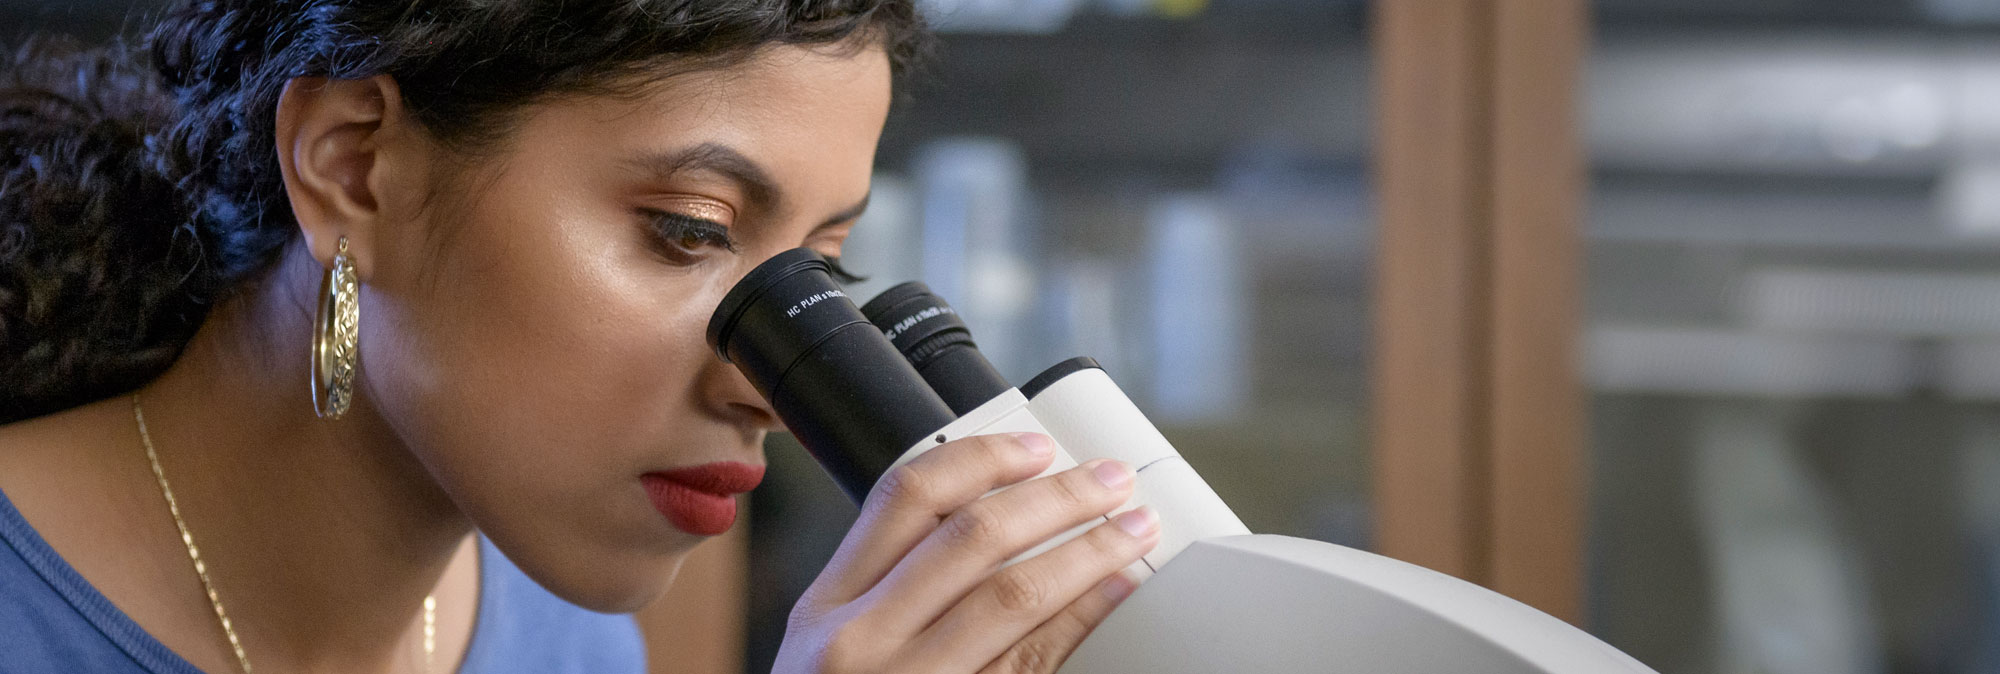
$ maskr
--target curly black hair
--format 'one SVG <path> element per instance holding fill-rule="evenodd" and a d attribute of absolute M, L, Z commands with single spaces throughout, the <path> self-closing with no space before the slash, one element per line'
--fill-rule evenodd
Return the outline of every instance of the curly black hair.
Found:
<path fill-rule="evenodd" d="M 161 15 L 141 50 L 119 43 L 92 49 L 64 39 L 33 39 L 0 62 L 0 339 L 0 424 L 38 416 L 131 390 L 158 375 L 175 359 L 215 303 L 260 278 L 297 232 L 274 152 L 275 107 L 286 82 L 300 76 L 355 79 L 385 74 L 395 79 L 413 118 L 446 147 L 471 154 L 508 129 L 515 111 L 555 96 L 624 92 L 673 73 L 728 66 L 768 44 L 882 45 L 896 73 L 911 70 L 929 46 L 929 36 L 911 0 L 184 0 Z"/>

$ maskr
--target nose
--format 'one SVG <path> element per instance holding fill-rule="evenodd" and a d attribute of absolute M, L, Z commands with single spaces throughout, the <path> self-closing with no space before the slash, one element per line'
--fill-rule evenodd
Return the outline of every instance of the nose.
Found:
<path fill-rule="evenodd" d="M 718 358 L 711 358 L 702 375 L 701 392 L 715 413 L 732 423 L 751 428 L 770 431 L 782 429 L 782 423 L 773 409 L 738 369 Z"/>

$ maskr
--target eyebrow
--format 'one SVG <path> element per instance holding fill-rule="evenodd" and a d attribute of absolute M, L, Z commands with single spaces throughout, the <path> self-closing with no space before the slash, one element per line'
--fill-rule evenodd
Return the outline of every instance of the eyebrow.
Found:
<path fill-rule="evenodd" d="M 783 192 L 763 168 L 740 152 L 726 145 L 710 142 L 664 152 L 647 152 L 626 160 L 627 165 L 653 175 L 663 180 L 687 171 L 708 171 L 720 174 L 740 184 L 744 189 L 746 198 L 755 206 L 767 210 L 778 210 L 783 200 Z"/>
<path fill-rule="evenodd" d="M 779 211 L 784 204 L 784 192 L 761 166 L 739 151 L 725 144 L 707 142 L 671 151 L 645 153 L 626 160 L 626 164 L 664 180 L 686 171 L 708 171 L 720 174 L 740 184 L 744 188 L 746 199 L 754 206 L 765 211 Z M 869 205 L 872 193 L 854 205 L 835 214 L 818 225 L 815 230 L 824 229 L 857 219 Z"/>

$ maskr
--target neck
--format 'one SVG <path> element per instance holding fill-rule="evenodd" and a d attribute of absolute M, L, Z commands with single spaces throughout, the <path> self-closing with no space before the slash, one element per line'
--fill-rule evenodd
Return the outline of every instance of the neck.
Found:
<path fill-rule="evenodd" d="M 382 671 L 387 663 L 411 659 L 413 625 L 419 623 L 423 600 L 436 586 L 471 526 L 372 407 L 365 391 L 357 390 L 353 407 L 338 421 L 321 420 L 313 414 L 309 356 L 319 266 L 294 245 L 261 287 L 220 304 L 171 369 L 139 392 L 150 434 L 189 528 L 250 660 L 262 671 L 327 670 Z"/>

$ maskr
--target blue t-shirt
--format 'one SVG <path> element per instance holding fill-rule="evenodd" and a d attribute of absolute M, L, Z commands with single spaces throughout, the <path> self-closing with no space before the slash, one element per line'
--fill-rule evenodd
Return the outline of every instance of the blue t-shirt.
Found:
<path fill-rule="evenodd" d="M 0 492 L 0 674 L 32 674 L 86 672 L 105 674 L 196 674 L 200 671 L 139 627 L 62 559 Z M 460 671 L 470 674 L 552 673 L 642 673 L 645 669 L 645 651 L 632 617 L 591 612 L 559 599 L 528 578 L 483 537 L 480 541 L 480 594 L 474 633 Z"/>

